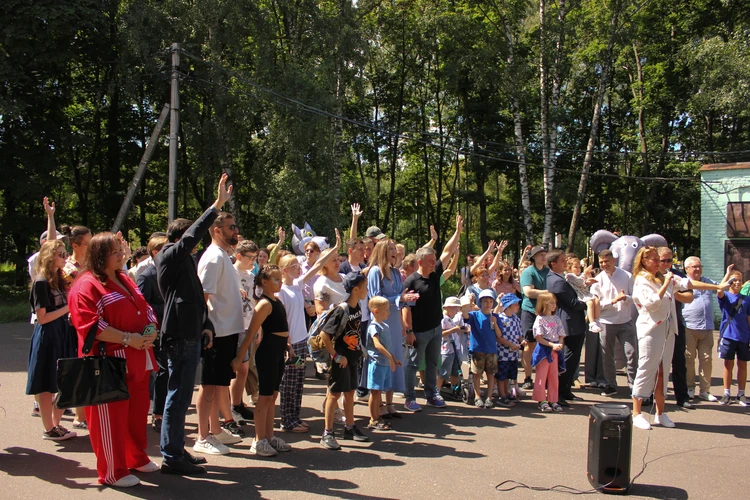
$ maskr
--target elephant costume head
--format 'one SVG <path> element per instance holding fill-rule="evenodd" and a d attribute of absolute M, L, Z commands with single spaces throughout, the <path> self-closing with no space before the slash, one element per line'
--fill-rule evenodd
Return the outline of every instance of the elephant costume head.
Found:
<path fill-rule="evenodd" d="M 598 230 L 591 236 L 590 245 L 594 253 L 596 254 L 605 249 L 611 249 L 613 256 L 617 261 L 617 266 L 622 269 L 632 273 L 635 256 L 642 247 L 647 246 L 652 246 L 659 247 L 668 245 L 667 240 L 662 236 L 658 234 L 651 234 L 643 237 L 631 236 L 619 236 L 607 230 Z"/>
<path fill-rule="evenodd" d="M 328 239 L 325 237 L 317 236 L 309 224 L 306 221 L 302 229 L 293 224 L 292 225 L 293 234 L 292 237 L 292 248 L 295 254 L 300 255 L 304 255 L 304 247 L 309 241 L 313 241 L 318 244 L 321 252 L 329 248 Z"/>

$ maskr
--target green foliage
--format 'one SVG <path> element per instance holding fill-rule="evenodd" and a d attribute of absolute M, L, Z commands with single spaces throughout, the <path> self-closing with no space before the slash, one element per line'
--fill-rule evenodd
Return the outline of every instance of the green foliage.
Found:
<path fill-rule="evenodd" d="M 544 195 L 540 126 L 539 58 L 557 59 L 556 41 L 563 39 L 560 104 L 555 118 L 559 134 L 553 227 L 567 233 L 589 133 L 592 109 L 605 53 L 612 9 L 620 5 L 626 14 L 621 17 L 596 149 L 580 224 L 579 252 L 585 252 L 585 237 L 600 228 L 636 233 L 661 232 L 685 254 L 697 251 L 699 230 L 696 183 L 649 182 L 639 177 L 695 177 L 700 161 L 743 160 L 750 146 L 747 2 L 653 0 L 636 4 L 594 1 L 569 2 L 565 24 L 559 23 L 556 4 L 547 3 L 547 42 L 540 46 L 538 2 L 526 0 L 416 0 L 218 1 L 73 0 L 66 2 L 8 0 L 0 4 L 0 225 L 0 251 L 15 264 L 14 283 L 25 283 L 24 259 L 36 250 L 45 224 L 40 200 L 47 195 L 57 202 L 59 223 L 84 224 L 96 232 L 110 229 L 162 106 L 169 100 L 170 44 L 182 44 L 178 216 L 193 218 L 212 202 L 219 172 L 228 171 L 237 187 L 231 206 L 244 235 L 264 244 L 275 238 L 275 227 L 308 221 L 319 233 L 333 237 L 333 227 L 348 228 L 348 205 L 356 200 L 364 207 L 360 233 L 374 223 L 413 250 L 427 240 L 430 224 L 437 229 L 442 243 L 450 236 L 457 211 L 467 220 L 461 251 L 477 253 L 491 239 L 510 239 L 509 256 L 520 256 L 525 232 L 514 131 L 520 125 L 526 154 L 533 233 L 542 234 Z M 165 130 L 123 229 L 137 246 L 166 225 L 167 153 Z M 737 154 L 716 156 L 679 153 L 709 149 Z M 520 107 L 519 123 L 514 122 L 513 102 Z M 643 159 L 640 126 L 648 155 Z"/>

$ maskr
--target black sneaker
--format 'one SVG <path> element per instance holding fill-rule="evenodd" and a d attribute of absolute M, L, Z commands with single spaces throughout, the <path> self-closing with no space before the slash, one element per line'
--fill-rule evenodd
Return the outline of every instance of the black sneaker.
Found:
<path fill-rule="evenodd" d="M 184 448 L 183 453 L 184 458 L 192 464 L 195 465 L 202 465 L 207 463 L 207 462 L 206 458 L 191 455 L 186 449 L 185 450 Z"/>
<path fill-rule="evenodd" d="M 186 457 L 181 458 L 183 459 L 171 462 L 164 460 L 160 469 L 162 474 L 168 474 L 190 476 L 202 474 L 206 472 L 206 469 L 202 466 L 193 463 Z"/>
<path fill-rule="evenodd" d="M 245 437 L 245 431 L 233 420 L 229 422 L 222 422 L 221 427 L 229 432 L 232 436 L 241 438 Z"/>
<path fill-rule="evenodd" d="M 344 432 L 344 436 L 343 436 L 345 440 L 352 439 L 359 442 L 364 442 L 369 441 L 369 437 L 366 435 L 355 425 L 351 429 L 345 428 Z"/>
<path fill-rule="evenodd" d="M 152 422 L 152 429 L 157 432 L 161 433 L 162 422 L 163 418 L 154 418 Z"/>
<path fill-rule="evenodd" d="M 733 402 L 731 396 L 724 394 L 720 400 L 719 401 L 720 404 L 723 405 L 728 405 L 732 403 Z"/>
<path fill-rule="evenodd" d="M 529 377 L 524 380 L 524 384 L 522 385 L 522 389 L 530 390 L 534 388 L 534 386 L 532 378 Z"/>
<path fill-rule="evenodd" d="M 232 414 L 236 413 L 240 416 L 242 420 L 247 421 L 253 421 L 254 417 L 254 411 L 243 404 L 237 405 L 232 405 Z M 236 418 L 233 419 L 237 420 Z"/>
<path fill-rule="evenodd" d="M 602 396 L 614 396 L 618 393 L 616 387 L 610 386 L 606 386 L 602 392 L 601 393 Z"/>

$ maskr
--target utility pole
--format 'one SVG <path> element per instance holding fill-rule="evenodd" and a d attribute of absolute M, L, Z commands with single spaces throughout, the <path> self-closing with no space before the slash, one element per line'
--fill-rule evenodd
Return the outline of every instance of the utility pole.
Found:
<path fill-rule="evenodd" d="M 179 109 L 180 105 L 179 96 L 179 74 L 178 70 L 180 62 L 180 44 L 174 42 L 171 46 L 172 57 L 171 80 L 170 124 L 169 145 L 169 158 L 168 221 L 171 223 L 177 216 L 177 166 L 178 144 L 179 116 Z"/>
<path fill-rule="evenodd" d="M 116 218 L 113 226 L 111 232 L 115 233 L 119 231 L 130 209 L 137 190 L 143 178 L 147 166 L 158 143 L 158 138 L 167 119 L 169 108 L 165 103 L 156 124 L 153 130 L 149 141 L 145 149 L 135 175 L 131 183 L 125 199 Z"/>

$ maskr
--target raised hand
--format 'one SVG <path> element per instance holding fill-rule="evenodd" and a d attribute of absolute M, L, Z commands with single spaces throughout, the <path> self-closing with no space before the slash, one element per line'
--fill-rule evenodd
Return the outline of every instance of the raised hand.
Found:
<path fill-rule="evenodd" d="M 341 247 L 341 237 L 338 228 L 335 228 L 335 238 L 336 236 L 335 248 L 338 249 Z"/>
<path fill-rule="evenodd" d="M 54 216 L 55 210 L 55 206 L 54 202 L 52 203 L 49 202 L 48 197 L 44 197 L 43 202 L 44 209 L 48 217 L 53 216 Z"/>
<path fill-rule="evenodd" d="M 360 210 L 360 204 L 358 203 L 353 203 L 351 206 L 352 216 L 355 218 L 359 218 L 363 213 L 364 212 Z"/>
<path fill-rule="evenodd" d="M 227 186 L 228 175 L 225 173 L 223 173 L 219 181 L 217 193 L 217 202 L 219 208 L 230 199 L 233 191 L 233 186 L 231 185 Z"/>
<path fill-rule="evenodd" d="M 431 240 L 435 240 L 436 242 L 438 239 L 438 234 L 434 227 L 434 225 L 430 225 L 430 236 Z"/>
<path fill-rule="evenodd" d="M 456 228 L 459 233 L 462 229 L 464 221 L 462 216 L 459 214 L 457 214 L 456 217 Z"/>
<path fill-rule="evenodd" d="M 279 226 L 277 231 L 279 240 L 278 241 L 278 246 L 282 245 L 285 239 L 286 235 L 285 231 L 282 226 Z"/>
<path fill-rule="evenodd" d="M 508 241 L 506 240 L 502 240 L 498 246 L 498 250 L 501 254 L 504 250 L 508 245 Z"/>

